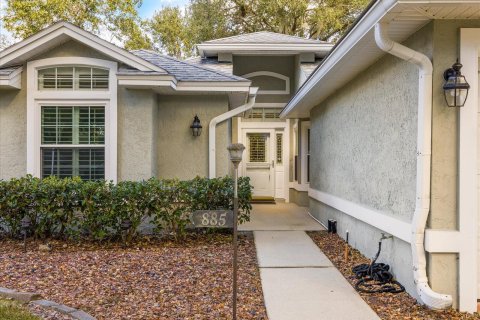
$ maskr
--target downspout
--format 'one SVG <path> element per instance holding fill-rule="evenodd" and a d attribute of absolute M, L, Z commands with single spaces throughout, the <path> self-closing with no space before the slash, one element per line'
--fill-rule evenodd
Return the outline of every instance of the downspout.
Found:
<path fill-rule="evenodd" d="M 424 240 L 426 224 L 430 209 L 430 198 L 431 180 L 430 175 L 431 165 L 432 105 L 432 90 L 433 84 L 432 79 L 433 67 L 429 58 L 420 52 L 415 51 L 396 42 L 389 38 L 388 33 L 388 23 L 377 23 L 375 27 L 375 38 L 377 46 L 384 51 L 416 65 L 419 69 L 418 123 L 417 144 L 416 206 L 412 221 L 411 249 L 412 253 L 414 280 L 416 285 L 416 289 L 421 301 L 430 308 L 435 309 L 444 309 L 452 306 L 452 296 L 435 292 L 430 288 L 426 271 L 426 258 L 424 244 Z"/>
<path fill-rule="evenodd" d="M 231 110 L 216 117 L 211 120 L 209 124 L 209 178 L 216 178 L 216 126 L 220 123 L 237 115 L 247 111 L 252 108 L 255 103 L 256 95 L 258 88 L 251 88 L 249 94 L 247 103 L 241 106 Z"/>

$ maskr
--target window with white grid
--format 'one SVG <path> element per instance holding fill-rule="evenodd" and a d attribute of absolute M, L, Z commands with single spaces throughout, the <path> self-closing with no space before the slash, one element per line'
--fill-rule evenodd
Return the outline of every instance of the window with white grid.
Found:
<path fill-rule="evenodd" d="M 283 134 L 279 133 L 277 133 L 276 136 L 276 163 L 278 164 L 282 164 L 283 154 Z"/>
<path fill-rule="evenodd" d="M 252 162 L 266 162 L 266 135 L 264 134 L 250 134 L 249 137 L 249 161 Z"/>
<path fill-rule="evenodd" d="M 98 68 L 79 66 L 63 66 L 59 67 L 52 67 L 38 70 L 38 90 L 108 90 L 109 86 L 109 70 Z"/>
<path fill-rule="evenodd" d="M 105 108 L 102 106 L 41 106 L 41 173 L 42 177 L 51 176 L 56 176 L 62 178 L 67 177 L 78 176 L 85 180 L 96 180 L 105 178 Z"/>

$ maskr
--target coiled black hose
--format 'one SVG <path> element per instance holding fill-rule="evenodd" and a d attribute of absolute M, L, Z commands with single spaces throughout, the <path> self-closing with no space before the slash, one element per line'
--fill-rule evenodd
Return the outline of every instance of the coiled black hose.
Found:
<path fill-rule="evenodd" d="M 393 279 L 393 275 L 389 271 L 390 267 L 388 264 L 380 263 L 376 263 L 381 251 L 382 238 L 379 242 L 379 245 L 377 253 L 371 264 L 361 264 L 352 268 L 352 272 L 355 274 L 358 280 L 355 285 L 355 289 L 360 292 L 369 293 L 380 293 L 384 292 L 395 293 L 399 293 L 405 291 L 405 287 L 397 281 Z"/>

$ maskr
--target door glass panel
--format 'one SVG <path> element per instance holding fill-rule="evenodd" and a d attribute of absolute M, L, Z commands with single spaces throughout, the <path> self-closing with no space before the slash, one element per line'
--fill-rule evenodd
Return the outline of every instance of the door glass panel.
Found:
<path fill-rule="evenodd" d="M 282 158 L 283 150 L 282 141 L 283 136 L 280 132 L 280 134 L 276 134 L 276 160 L 277 164 L 282 164 Z"/>
<path fill-rule="evenodd" d="M 252 162 L 266 162 L 266 138 L 267 138 L 265 134 L 250 134 L 248 135 L 249 139 L 249 161 Z"/>

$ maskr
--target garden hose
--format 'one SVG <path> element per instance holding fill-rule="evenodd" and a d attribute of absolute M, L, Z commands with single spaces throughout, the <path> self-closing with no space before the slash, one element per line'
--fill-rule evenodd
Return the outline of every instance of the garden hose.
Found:
<path fill-rule="evenodd" d="M 376 263 L 381 251 L 381 245 L 384 238 L 383 236 L 379 243 L 377 253 L 371 264 L 361 264 L 352 268 L 352 271 L 356 276 L 358 280 L 355 285 L 355 289 L 360 292 L 369 293 L 381 293 L 385 292 L 392 293 L 399 293 L 405 291 L 405 287 L 397 281 L 393 279 L 393 275 L 389 271 L 390 267 L 388 264 L 380 263 Z"/>

